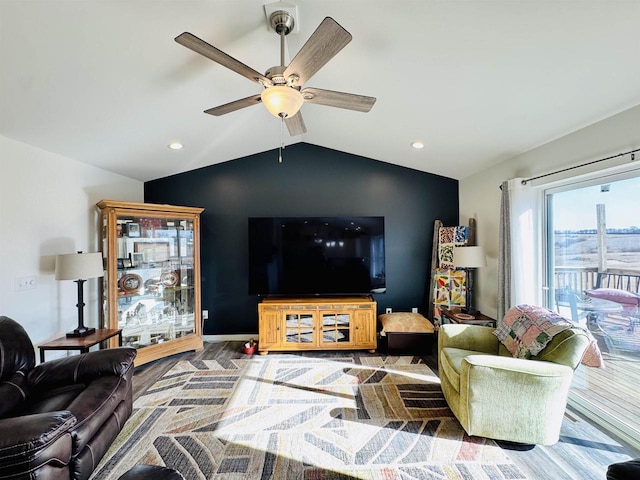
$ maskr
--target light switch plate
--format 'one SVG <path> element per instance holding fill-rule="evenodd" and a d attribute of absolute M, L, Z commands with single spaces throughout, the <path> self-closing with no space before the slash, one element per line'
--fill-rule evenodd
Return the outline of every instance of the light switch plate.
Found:
<path fill-rule="evenodd" d="M 14 284 L 15 291 L 19 291 L 31 289 L 36 289 L 37 283 L 36 276 L 25 276 L 23 277 L 16 277 Z"/>

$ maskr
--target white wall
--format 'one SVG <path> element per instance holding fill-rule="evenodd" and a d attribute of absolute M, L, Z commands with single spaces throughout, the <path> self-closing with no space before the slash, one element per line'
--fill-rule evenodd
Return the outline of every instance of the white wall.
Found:
<path fill-rule="evenodd" d="M 98 215 L 94 206 L 100 199 L 113 199 L 127 201 L 143 201 L 143 182 L 118 175 L 0 136 L 0 315 L 9 316 L 23 325 L 35 344 L 54 339 L 77 326 L 77 285 L 71 281 L 54 281 L 55 255 L 77 251 L 92 252 L 98 251 Z M 97 327 L 99 319 L 98 279 L 91 279 L 85 285 L 85 325 Z M 33 289 L 16 291 L 14 284 L 17 277 L 36 276 L 37 287 Z"/>
<path fill-rule="evenodd" d="M 500 194 L 499 185 L 505 180 L 518 177 L 530 177 L 552 172 L 570 166 L 577 165 L 631 150 L 640 147 L 640 105 L 553 141 L 460 181 L 460 222 L 465 225 L 470 217 L 476 217 L 478 226 L 478 245 L 484 246 L 488 259 L 488 267 L 478 269 L 478 280 L 476 286 L 476 303 L 479 309 L 490 316 L 495 316 L 497 309 L 497 274 L 498 228 L 500 205 Z M 583 174 L 600 169 L 605 169 L 623 163 L 629 163 L 630 159 L 626 156 L 620 159 L 609 161 L 590 167 L 581 168 L 563 176 Z M 636 155 L 638 166 L 640 168 L 640 155 Z"/>

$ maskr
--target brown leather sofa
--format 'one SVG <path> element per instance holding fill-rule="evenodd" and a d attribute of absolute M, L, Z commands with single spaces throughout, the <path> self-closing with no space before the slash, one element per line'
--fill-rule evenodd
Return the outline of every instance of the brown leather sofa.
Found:
<path fill-rule="evenodd" d="M 609 465 L 606 476 L 606 480 L 638 480 L 640 477 L 640 459 L 633 459 L 628 461 L 616 463 Z"/>
<path fill-rule="evenodd" d="M 133 362 L 137 351 L 132 348 L 120 348 L 101 350 L 54 360 L 35 366 L 35 351 L 32 343 L 23 327 L 12 319 L 0 316 L 0 479 L 87 479 L 91 474 L 131 414 Z"/>

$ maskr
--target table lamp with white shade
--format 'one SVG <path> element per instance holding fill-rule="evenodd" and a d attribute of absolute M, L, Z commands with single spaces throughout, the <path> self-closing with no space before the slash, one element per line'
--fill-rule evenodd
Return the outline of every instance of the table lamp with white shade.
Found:
<path fill-rule="evenodd" d="M 455 247 L 453 250 L 453 262 L 455 267 L 464 269 L 466 271 L 467 281 L 465 303 L 465 307 L 462 312 L 472 315 L 477 315 L 481 312 L 475 308 L 473 293 L 473 269 L 486 266 L 487 265 L 486 258 L 483 248 L 478 246 L 466 246 L 462 247 Z"/>
<path fill-rule="evenodd" d="M 83 299 L 83 284 L 87 279 L 101 277 L 104 275 L 103 261 L 101 253 L 85 253 L 80 252 L 72 254 L 62 254 L 56 256 L 55 280 L 72 280 L 77 283 L 77 289 L 78 301 L 77 305 L 78 311 L 78 327 L 74 330 L 66 334 L 67 337 L 82 337 L 95 332 L 95 328 L 89 328 L 84 325 L 83 314 L 85 305 Z"/>

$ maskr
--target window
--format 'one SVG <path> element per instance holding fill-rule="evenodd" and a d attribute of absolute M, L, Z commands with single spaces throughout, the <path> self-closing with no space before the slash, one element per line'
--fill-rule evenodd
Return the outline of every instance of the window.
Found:
<path fill-rule="evenodd" d="M 640 445 L 640 408 L 638 404 L 640 373 L 640 210 L 640 177 L 637 172 L 623 175 L 608 176 L 545 190 L 546 206 L 546 278 L 548 304 L 564 316 L 589 329 L 597 340 L 605 359 L 606 369 L 595 369 L 581 366 L 577 369 L 570 395 L 570 405 L 637 447 Z"/>

